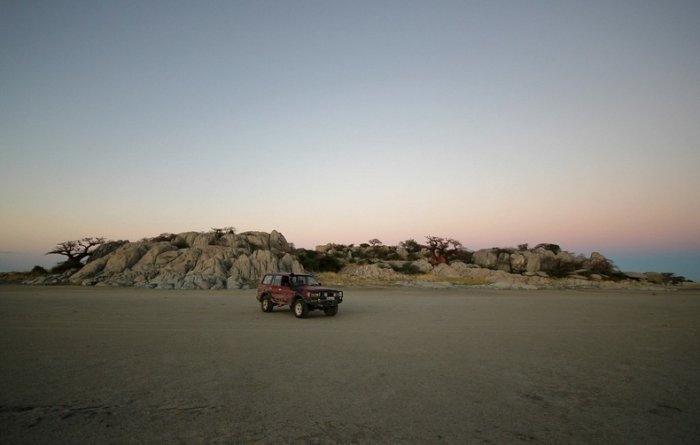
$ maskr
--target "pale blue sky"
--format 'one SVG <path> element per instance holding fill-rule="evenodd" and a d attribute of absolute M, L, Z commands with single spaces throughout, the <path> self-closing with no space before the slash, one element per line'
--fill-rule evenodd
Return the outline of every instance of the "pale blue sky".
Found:
<path fill-rule="evenodd" d="M 376 236 L 388 244 L 432 234 L 457 238 L 470 248 L 556 241 L 568 250 L 611 252 L 634 259 L 635 252 L 681 252 L 666 264 L 700 280 L 700 266 L 691 259 L 700 255 L 700 1 L 466 1 L 336 2 L 332 1 L 188 2 L 3 1 L 0 5 L 0 247 L 0 263 L 6 269 L 17 255 L 37 255 L 61 241 L 88 236 L 135 239 L 158 234 L 232 225 L 242 230 L 280 230 L 291 242 L 307 247 L 328 242 L 360 243 Z"/>

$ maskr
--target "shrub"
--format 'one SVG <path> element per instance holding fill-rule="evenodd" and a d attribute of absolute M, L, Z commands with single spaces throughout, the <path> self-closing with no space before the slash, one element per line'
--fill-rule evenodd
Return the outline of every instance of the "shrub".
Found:
<path fill-rule="evenodd" d="M 342 261 L 336 257 L 328 255 L 324 255 L 319 259 L 318 264 L 318 272 L 338 272 L 342 269 L 343 265 Z"/>
<path fill-rule="evenodd" d="M 318 257 L 319 255 L 317 251 L 304 249 L 299 249 L 295 251 L 296 257 L 305 269 L 309 271 L 318 271 Z"/>
<path fill-rule="evenodd" d="M 416 275 L 421 273 L 421 270 L 416 266 L 410 262 L 406 262 L 401 266 L 392 266 L 393 269 L 397 272 L 409 275 Z"/>
<path fill-rule="evenodd" d="M 396 252 L 392 251 L 387 254 L 386 257 L 387 260 L 399 260 L 401 259 L 400 255 Z"/>
<path fill-rule="evenodd" d="M 35 265 L 31 271 L 32 274 L 40 275 L 44 275 L 48 274 L 48 272 L 44 267 L 37 265 Z"/>
<path fill-rule="evenodd" d="M 423 246 L 421 246 L 418 242 L 413 239 L 409 239 L 399 243 L 400 246 L 404 248 L 407 252 L 412 253 L 416 253 L 420 252 Z"/>
<path fill-rule="evenodd" d="M 322 254 L 314 250 L 299 249 L 294 252 L 298 260 L 307 271 L 318 272 L 337 272 L 341 270 L 344 265 L 343 261 L 336 255 Z"/>
<path fill-rule="evenodd" d="M 546 250 L 552 251 L 555 255 L 561 252 L 561 248 L 560 246 L 556 244 L 546 243 L 541 243 L 536 246 L 535 245 L 535 249 L 542 248 Z"/>
<path fill-rule="evenodd" d="M 173 241 L 172 240 L 172 245 L 179 249 L 189 248 L 189 246 L 185 239 L 180 238 Z"/>
<path fill-rule="evenodd" d="M 65 261 L 60 263 L 59 263 L 51 269 L 51 273 L 58 274 L 63 273 L 69 270 L 74 269 L 79 269 L 83 267 L 83 264 L 79 260 L 73 259 L 69 259 Z"/>
<path fill-rule="evenodd" d="M 575 269 L 575 264 L 572 262 L 568 262 L 562 261 L 557 259 L 553 265 L 550 271 L 548 272 L 550 276 L 557 278 L 562 278 L 567 277 L 569 273 L 573 272 Z"/>
<path fill-rule="evenodd" d="M 473 252 L 469 251 L 465 249 L 460 249 L 452 252 L 449 256 L 450 260 L 454 260 L 461 261 L 465 263 L 471 263 L 472 261 L 473 256 Z"/>

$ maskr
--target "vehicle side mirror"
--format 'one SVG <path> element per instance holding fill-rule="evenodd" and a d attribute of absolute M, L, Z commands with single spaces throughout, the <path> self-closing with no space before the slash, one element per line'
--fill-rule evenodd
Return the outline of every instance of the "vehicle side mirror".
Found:
<path fill-rule="evenodd" d="M 320 286 L 322 286 L 322 283 L 320 282 L 317 284 Z"/>

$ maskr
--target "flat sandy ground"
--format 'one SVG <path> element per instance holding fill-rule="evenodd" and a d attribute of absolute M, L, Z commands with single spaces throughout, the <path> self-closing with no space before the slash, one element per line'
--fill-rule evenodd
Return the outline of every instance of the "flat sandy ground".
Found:
<path fill-rule="evenodd" d="M 314 312 L 305 320 L 296 319 L 286 308 L 263 314 L 251 291 L 168 291 L 108 288 L 0 286 L 0 443 L 16 444 L 247 443 L 638 443 L 697 443 L 700 439 L 700 291 L 657 292 L 589 291 L 520 291 L 381 289 L 348 289 L 337 318 Z"/>

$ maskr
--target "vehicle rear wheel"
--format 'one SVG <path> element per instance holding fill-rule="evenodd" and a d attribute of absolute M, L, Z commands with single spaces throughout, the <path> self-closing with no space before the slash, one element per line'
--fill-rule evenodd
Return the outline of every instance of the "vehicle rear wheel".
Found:
<path fill-rule="evenodd" d="M 269 297 L 266 297 L 261 300 L 261 308 L 263 312 L 272 312 L 274 305 L 270 300 Z"/>
<path fill-rule="evenodd" d="M 334 306 L 330 307 L 324 308 L 324 311 L 325 315 L 330 316 L 335 316 L 338 312 L 338 306 Z"/>
<path fill-rule="evenodd" d="M 308 306 L 304 300 L 302 299 L 296 299 L 292 306 L 292 310 L 294 314 L 297 318 L 306 318 L 308 314 Z"/>

